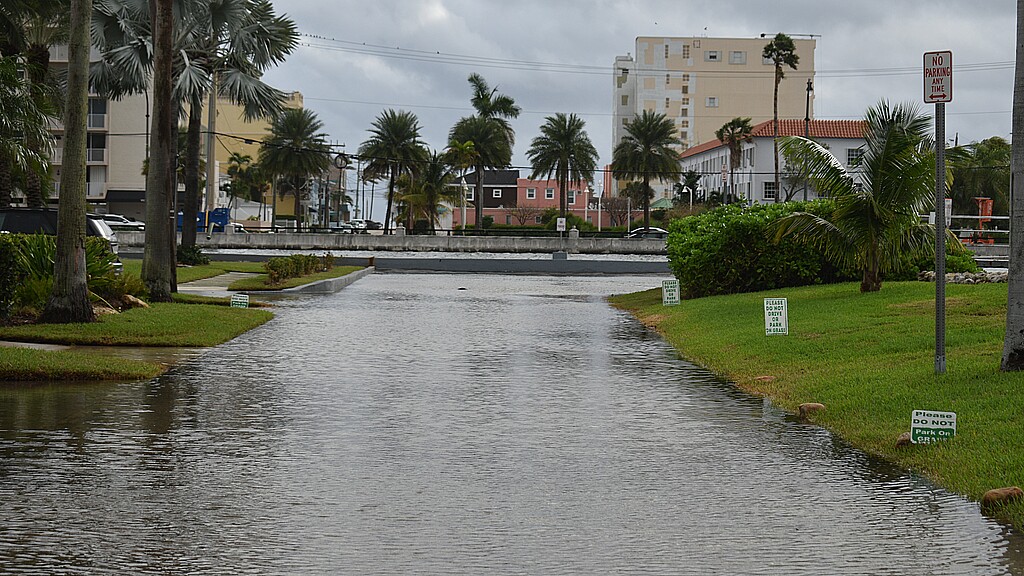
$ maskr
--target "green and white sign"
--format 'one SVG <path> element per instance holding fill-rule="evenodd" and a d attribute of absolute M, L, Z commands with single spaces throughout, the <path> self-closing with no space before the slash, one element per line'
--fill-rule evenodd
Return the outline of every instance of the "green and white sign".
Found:
<path fill-rule="evenodd" d="M 230 307 L 247 308 L 249 307 L 249 296 L 245 294 L 235 294 L 231 296 Z"/>
<path fill-rule="evenodd" d="M 952 412 L 941 412 L 921 410 L 913 410 L 912 415 L 911 442 L 916 444 L 923 443 L 931 443 L 939 440 L 954 438 L 956 431 L 956 414 Z"/>
<path fill-rule="evenodd" d="M 665 280 L 662 282 L 663 302 L 663 306 L 678 305 L 680 302 L 680 285 L 678 280 L 674 279 L 672 280 Z"/>
<path fill-rule="evenodd" d="M 764 298 L 765 324 L 766 335 L 788 335 L 788 306 L 786 298 Z"/>

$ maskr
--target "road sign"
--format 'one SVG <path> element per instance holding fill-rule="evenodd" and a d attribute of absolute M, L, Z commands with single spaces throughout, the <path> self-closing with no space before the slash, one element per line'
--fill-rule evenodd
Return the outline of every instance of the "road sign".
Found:
<path fill-rule="evenodd" d="M 566 218 L 561 217 L 556 219 L 556 230 L 560 232 L 566 231 Z"/>
<path fill-rule="evenodd" d="M 663 306 L 678 305 L 680 302 L 680 287 L 678 279 L 672 280 L 665 280 L 662 282 L 663 302 Z"/>
<path fill-rule="evenodd" d="M 924 103 L 947 103 L 952 101 L 953 93 L 953 68 L 951 51 L 924 52 L 923 78 L 924 82 Z"/>
<path fill-rule="evenodd" d="M 912 414 L 911 443 L 931 443 L 943 439 L 950 439 L 954 437 L 956 432 L 956 414 L 952 412 L 942 412 L 919 410 L 914 410 Z"/>
<path fill-rule="evenodd" d="M 786 298 L 765 298 L 764 301 L 766 335 L 788 335 L 788 304 Z"/>

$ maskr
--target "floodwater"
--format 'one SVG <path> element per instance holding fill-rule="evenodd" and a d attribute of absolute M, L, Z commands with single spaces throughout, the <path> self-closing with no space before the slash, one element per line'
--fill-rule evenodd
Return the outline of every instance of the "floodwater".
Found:
<path fill-rule="evenodd" d="M 0 389 L 0 573 L 9 574 L 958 574 L 1024 574 L 1022 537 L 979 513 L 977 505 L 850 447 L 816 426 L 803 424 L 677 357 L 672 349 L 628 315 L 608 307 L 601 296 L 653 287 L 659 279 L 376 274 L 336 294 L 279 301 L 276 319 L 149 382 Z"/>

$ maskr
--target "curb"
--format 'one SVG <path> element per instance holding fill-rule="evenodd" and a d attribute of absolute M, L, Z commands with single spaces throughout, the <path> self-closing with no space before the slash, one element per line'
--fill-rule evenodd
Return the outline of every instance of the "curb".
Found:
<path fill-rule="evenodd" d="M 346 275 L 338 278 L 327 279 L 296 287 L 281 290 L 282 293 L 299 293 L 322 294 L 337 292 L 365 276 L 371 274 L 375 271 L 375 267 L 369 267 Z"/>

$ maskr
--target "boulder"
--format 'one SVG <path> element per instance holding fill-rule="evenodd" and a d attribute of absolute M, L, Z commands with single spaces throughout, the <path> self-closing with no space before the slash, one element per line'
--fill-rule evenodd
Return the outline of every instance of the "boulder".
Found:
<path fill-rule="evenodd" d="M 982 496 L 981 503 L 982 508 L 988 508 L 1017 500 L 1024 497 L 1024 491 L 1020 488 L 1016 486 L 1006 487 L 993 489 L 988 491 Z"/>
<path fill-rule="evenodd" d="M 150 308 L 149 304 L 142 300 L 134 296 L 130 295 L 125 295 L 121 298 L 123 302 L 127 308 Z"/>
<path fill-rule="evenodd" d="M 804 403 L 799 405 L 799 414 L 801 418 L 806 418 L 812 413 L 825 410 L 825 406 L 820 403 Z"/>

